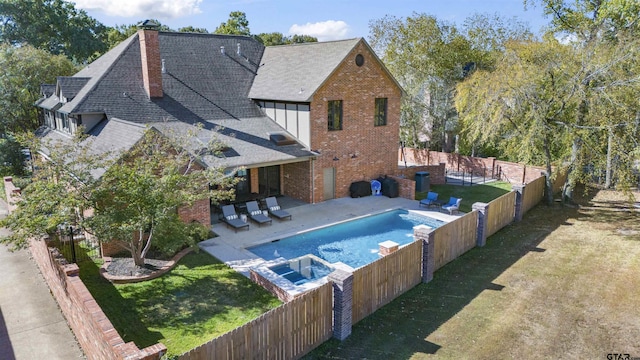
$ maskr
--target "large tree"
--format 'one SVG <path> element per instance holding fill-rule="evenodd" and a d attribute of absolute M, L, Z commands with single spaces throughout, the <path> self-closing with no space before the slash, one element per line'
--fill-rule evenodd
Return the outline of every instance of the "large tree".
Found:
<path fill-rule="evenodd" d="M 401 110 L 401 138 L 407 145 L 419 147 L 425 137 L 429 139 L 428 146 L 433 149 L 452 151 L 453 136 L 457 131 L 457 114 L 454 104 L 455 86 L 475 70 L 490 67 L 502 45 L 508 38 L 526 38 L 530 36 L 527 28 L 517 21 L 506 22 L 499 18 L 482 15 L 475 15 L 467 20 L 464 28 L 465 32 L 460 32 L 454 25 L 437 19 L 429 15 L 415 13 L 404 19 L 389 16 L 370 22 L 370 33 L 369 40 L 373 48 L 406 91 Z"/>
<path fill-rule="evenodd" d="M 630 156 L 638 146 L 637 141 L 639 110 L 636 99 L 640 96 L 638 69 L 640 41 L 640 25 L 638 18 L 640 3 L 636 0 L 581 0 L 570 2 L 558 0 L 528 0 L 524 4 L 539 3 L 552 20 L 552 33 L 557 37 L 561 37 L 576 49 L 580 67 L 573 73 L 574 85 L 573 95 L 577 104 L 572 121 L 565 124 L 566 130 L 572 134 L 572 143 L 568 181 L 564 192 L 569 198 L 576 183 L 590 180 L 590 175 L 584 171 L 601 166 L 605 173 L 605 186 L 611 186 L 615 177 L 617 184 L 624 188 L 632 185 L 630 173 L 634 159 Z"/>
<path fill-rule="evenodd" d="M 246 17 L 246 13 L 239 11 L 234 11 L 229 14 L 229 18 L 226 22 L 222 23 L 215 29 L 213 33 L 218 34 L 245 35 L 249 36 L 251 33 L 249 27 L 249 22 Z"/>
<path fill-rule="evenodd" d="M 561 44 L 550 36 L 543 41 L 510 42 L 507 46 L 502 56 L 491 70 L 481 70 L 474 73 L 470 78 L 458 85 L 456 104 L 464 127 L 463 134 L 471 142 L 490 145 L 497 148 L 505 159 L 520 162 L 539 164 L 545 164 L 548 174 L 547 187 L 551 189 L 552 164 L 564 156 L 569 143 L 561 125 L 569 120 L 576 105 L 572 98 L 573 82 L 571 77 L 577 66 L 572 48 Z M 551 192 L 547 192 L 547 202 L 552 202 Z"/>
<path fill-rule="evenodd" d="M 96 20 L 87 15 L 85 11 L 76 9 L 73 3 L 62 0 L 0 0 L 0 39 L 4 42 L 14 45 L 29 45 L 49 52 L 53 54 L 62 54 L 80 63 L 86 62 L 107 50 L 106 37 L 107 28 Z"/>
<path fill-rule="evenodd" d="M 213 199 L 214 203 L 233 195 L 232 185 L 233 177 L 225 176 L 222 169 L 212 168 L 203 169 L 200 165 L 201 155 L 216 152 L 219 147 L 215 141 L 195 153 L 180 145 L 193 143 L 196 129 L 187 136 L 164 136 L 154 129 L 148 129 L 141 140 L 127 153 L 94 153 L 91 139 L 76 138 L 72 143 L 39 142 L 35 139 L 33 144 L 48 154 L 46 161 L 38 160 L 37 171 L 31 184 L 25 189 L 17 210 L 0 222 L 0 226 L 8 227 L 14 233 L 0 241 L 10 243 L 17 247 L 24 246 L 30 238 L 53 234 L 62 224 L 71 224 L 105 242 L 115 241 L 130 253 L 136 265 L 143 265 L 146 255 L 152 244 L 169 252 L 192 243 L 210 228 L 197 224 L 185 224 L 180 220 L 177 209 L 182 206 L 188 206 L 199 200 Z"/>
<path fill-rule="evenodd" d="M 42 96 L 40 86 L 44 83 L 55 83 L 56 77 L 71 75 L 77 71 L 74 65 L 65 57 L 61 55 L 52 55 L 46 51 L 35 48 L 29 45 L 17 47 L 5 44 L 0 46 L 0 67 L 3 71 L 0 75 L 0 110 L 2 114 L 0 118 L 0 134 L 15 133 L 22 133 L 35 130 L 40 124 L 39 113 L 33 104 Z"/>

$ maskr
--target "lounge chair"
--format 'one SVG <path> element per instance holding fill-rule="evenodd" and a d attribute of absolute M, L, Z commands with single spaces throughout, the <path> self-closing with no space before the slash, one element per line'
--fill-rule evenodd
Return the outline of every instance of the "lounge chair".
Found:
<path fill-rule="evenodd" d="M 226 205 L 222 207 L 223 217 L 222 221 L 226 223 L 228 227 L 231 226 L 237 232 L 238 229 L 246 227 L 249 231 L 249 223 L 242 221 L 238 216 L 233 205 Z"/>
<path fill-rule="evenodd" d="M 442 204 L 442 209 L 448 211 L 451 216 L 455 211 L 456 214 L 459 210 L 459 208 L 462 198 L 459 198 L 451 197 L 448 203 L 443 205 Z"/>
<path fill-rule="evenodd" d="M 432 206 L 438 206 L 439 204 L 437 198 L 438 198 L 438 194 L 434 192 L 428 192 L 427 197 L 424 199 L 420 200 L 419 205 L 423 206 L 428 208 Z"/>
<path fill-rule="evenodd" d="M 265 199 L 268 209 L 269 214 L 281 220 L 288 218 L 290 221 L 292 217 L 291 214 L 286 211 L 282 210 L 281 209 L 277 202 L 276 198 L 274 197 L 269 197 Z"/>
<path fill-rule="evenodd" d="M 260 209 L 256 201 L 250 201 L 246 203 L 247 209 L 249 216 L 249 218 L 256 222 L 261 226 L 263 224 L 270 224 L 272 223 L 272 219 L 265 215 L 263 213 Z"/>

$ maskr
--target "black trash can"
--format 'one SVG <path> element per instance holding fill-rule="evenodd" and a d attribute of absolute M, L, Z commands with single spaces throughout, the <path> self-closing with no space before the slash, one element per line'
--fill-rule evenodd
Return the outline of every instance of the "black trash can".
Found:
<path fill-rule="evenodd" d="M 388 177 L 384 178 L 384 179 L 382 183 L 382 194 L 390 198 L 394 198 L 399 196 L 399 185 L 397 181 L 391 178 Z"/>
<path fill-rule="evenodd" d="M 415 190 L 417 192 L 422 192 L 429 191 L 430 187 L 430 181 L 429 177 L 430 173 L 425 171 L 420 171 L 422 172 L 416 172 L 415 177 L 415 183 L 416 181 Z"/>

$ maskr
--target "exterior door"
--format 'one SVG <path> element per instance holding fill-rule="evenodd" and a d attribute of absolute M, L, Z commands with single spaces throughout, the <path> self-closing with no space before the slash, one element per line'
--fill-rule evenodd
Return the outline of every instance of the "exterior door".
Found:
<path fill-rule="evenodd" d="M 275 196 L 281 194 L 280 187 L 280 165 L 259 168 L 259 190 L 261 195 L 266 196 Z"/>
<path fill-rule="evenodd" d="M 335 181 L 336 169 L 333 167 L 329 168 L 323 168 L 323 200 L 327 200 L 335 198 Z"/>

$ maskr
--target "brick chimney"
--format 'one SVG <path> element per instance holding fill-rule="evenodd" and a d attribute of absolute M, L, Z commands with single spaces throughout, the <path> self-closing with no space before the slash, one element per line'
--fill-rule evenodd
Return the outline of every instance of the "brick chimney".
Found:
<path fill-rule="evenodd" d="M 144 87 L 149 98 L 158 98 L 163 96 L 161 63 L 157 25 L 152 21 L 148 20 L 139 25 L 138 35 L 140 46 L 142 67 Z"/>

